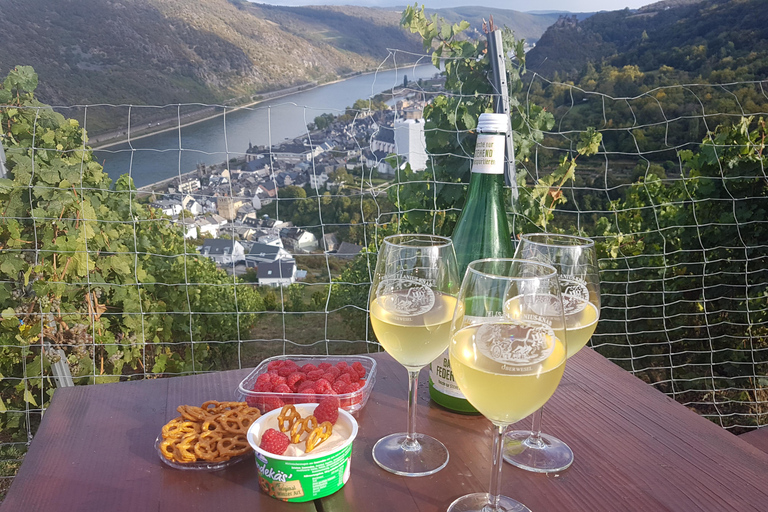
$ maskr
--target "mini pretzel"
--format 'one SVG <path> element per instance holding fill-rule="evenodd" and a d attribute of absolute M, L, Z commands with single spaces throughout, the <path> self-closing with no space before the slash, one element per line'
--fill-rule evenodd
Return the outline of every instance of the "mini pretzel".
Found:
<path fill-rule="evenodd" d="M 182 405 L 178 407 L 177 406 L 177 410 L 186 420 L 195 422 L 200 421 L 204 421 L 208 414 L 205 410 L 199 407 L 187 405 Z"/>
<path fill-rule="evenodd" d="M 194 452 L 194 444 L 198 438 L 198 434 L 186 434 L 174 447 L 174 456 L 177 461 L 182 462 L 194 462 L 196 459 L 196 455 Z"/>
<path fill-rule="evenodd" d="M 222 462 L 251 450 L 245 435 L 250 426 L 261 414 L 259 410 L 248 406 L 246 402 L 219 402 L 214 400 L 203 403 L 201 407 L 181 405 L 177 409 L 181 415 L 168 422 L 162 429 L 162 439 L 158 446 L 163 458 L 180 463 L 209 462 Z M 296 413 L 295 421 L 302 418 Z"/>
<path fill-rule="evenodd" d="M 206 413 L 211 414 L 219 414 L 231 409 L 236 409 L 240 408 L 247 407 L 247 402 L 220 402 L 213 400 L 204 403 L 201 407 Z"/>
<path fill-rule="evenodd" d="M 333 425 L 328 421 L 326 421 L 314 428 L 309 435 L 306 441 L 305 447 L 305 452 L 309 453 L 315 449 L 320 444 L 327 440 L 332 434 Z"/>
<path fill-rule="evenodd" d="M 174 450 L 176 445 L 180 442 L 181 438 L 167 438 L 162 441 L 160 445 L 160 449 L 164 457 L 170 460 L 174 460 Z"/>
<path fill-rule="evenodd" d="M 301 437 L 303 433 L 310 434 L 314 429 L 318 427 L 318 421 L 313 414 L 294 423 L 290 431 L 289 437 L 292 443 L 296 444 L 301 442 Z"/>
<path fill-rule="evenodd" d="M 194 451 L 197 457 L 202 460 L 211 461 L 219 456 L 218 445 L 222 438 L 220 433 L 212 431 L 205 431 L 200 435 L 198 440 L 194 447 Z"/>
<path fill-rule="evenodd" d="M 188 434 L 196 433 L 194 434 L 200 433 L 200 425 L 194 422 L 188 421 L 182 417 L 178 417 L 163 426 L 162 432 L 163 438 L 181 438 Z"/>
<path fill-rule="evenodd" d="M 224 430 L 233 434 L 246 434 L 250 426 L 258 416 L 251 413 L 245 413 L 238 409 L 231 409 L 219 414 L 216 418 L 216 422 L 223 427 Z"/>
<path fill-rule="evenodd" d="M 278 416 L 278 424 L 280 432 L 287 432 L 292 430 L 296 422 L 301 422 L 301 416 L 292 404 L 283 406 Z"/>
<path fill-rule="evenodd" d="M 237 435 L 233 437 L 223 438 L 218 444 L 218 449 L 220 454 L 228 458 L 240 455 L 248 451 L 250 447 L 245 435 Z"/>

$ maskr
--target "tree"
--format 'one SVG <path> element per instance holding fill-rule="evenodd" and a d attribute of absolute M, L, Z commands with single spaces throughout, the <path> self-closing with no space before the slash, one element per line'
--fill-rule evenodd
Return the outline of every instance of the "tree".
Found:
<path fill-rule="evenodd" d="M 768 386 L 760 376 L 768 374 L 768 368 L 760 355 L 768 346 L 768 274 L 763 247 L 768 233 L 768 190 L 764 170 L 768 164 L 765 142 L 768 133 L 764 120 L 747 117 L 732 125 L 720 125 L 706 137 L 697 151 L 679 151 L 680 167 L 677 180 L 669 183 L 650 173 L 631 186 L 624 199 L 613 202 L 614 215 L 599 218 L 596 234 L 606 237 L 600 248 L 603 260 L 612 262 L 602 271 L 606 318 L 628 324 L 628 332 L 610 338 L 605 353 L 621 359 L 628 355 L 627 338 L 631 339 L 633 358 L 642 357 L 649 376 L 653 376 L 662 390 L 686 400 L 698 413 L 715 415 L 726 426 L 738 421 L 742 427 L 745 417 L 758 424 L 759 415 L 765 414 L 762 397 Z M 659 344 L 658 331 L 662 328 L 668 343 Z M 629 285 L 624 276 L 630 261 L 632 272 Z M 705 380 L 710 390 L 700 391 Z"/>
<path fill-rule="evenodd" d="M 25 410 L 25 402 L 35 408 L 44 407 L 54 387 L 49 382 L 51 364 L 60 358 L 51 348 L 63 349 L 68 366 L 77 383 L 111 382 L 137 374 L 178 373 L 212 368 L 212 358 L 225 358 L 233 346 L 228 341 L 247 338 L 264 304 L 256 290 L 228 276 L 205 257 L 200 259 L 168 219 L 137 200 L 137 191 L 127 174 L 112 183 L 87 146 L 87 136 L 76 120 L 68 119 L 34 98 L 38 80 L 33 68 L 20 66 L 8 73 L 0 89 L 0 117 L 7 160 L 7 177 L 0 180 L 0 311 L 0 373 L 24 378 L 0 380 L 0 410 Z M 0 415 L 0 427 L 24 438 L 25 415 Z"/>
<path fill-rule="evenodd" d="M 398 185 L 388 190 L 389 199 L 401 210 L 401 229 L 405 232 L 433 232 L 444 235 L 450 235 L 464 200 L 476 138 L 475 128 L 480 114 L 493 111 L 492 101 L 494 94 L 488 75 L 492 67 L 484 40 L 472 41 L 461 34 L 470 26 L 467 22 L 448 25 L 435 14 L 428 18 L 424 10 L 409 6 L 403 13 L 401 23 L 412 32 L 421 35 L 425 51 L 432 51 L 432 64 L 444 66 L 446 94 L 437 96 L 424 110 L 427 153 L 433 155 L 430 170 L 415 173 L 408 166 L 397 174 Z M 594 130 L 588 130 L 581 135 L 576 155 L 567 155 L 550 174 L 535 181 L 532 186 L 528 186 L 525 172 L 517 175 L 519 198 L 512 214 L 522 230 L 545 229 L 556 207 L 567 200 L 558 190 L 574 177 L 576 156 L 595 154 L 602 136 Z M 511 121 L 518 167 L 523 168 L 534 146 L 554 124 L 554 117 L 536 104 L 523 105 L 516 97 L 524 91 L 521 75 L 525 70 L 524 41 L 515 39 L 510 30 L 503 30 L 504 55 L 514 52 L 515 60 L 507 59 L 509 94 L 513 113 Z"/>

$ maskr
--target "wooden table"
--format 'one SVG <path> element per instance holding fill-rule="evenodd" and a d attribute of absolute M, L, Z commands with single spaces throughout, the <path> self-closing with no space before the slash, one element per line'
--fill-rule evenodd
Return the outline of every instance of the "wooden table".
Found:
<path fill-rule="evenodd" d="M 176 378 L 58 389 L 0 512 L 236 511 L 410 512 L 444 510 L 454 499 L 469 492 L 486 492 L 490 474 L 491 424 L 482 417 L 456 415 L 429 403 L 425 372 L 420 383 L 417 429 L 441 439 L 449 448 L 451 458 L 446 468 L 432 477 L 404 478 L 383 471 L 372 461 L 371 447 L 382 436 L 405 428 L 406 371 L 385 354 L 375 354 L 380 366 L 374 391 L 366 407 L 359 413 L 360 431 L 354 445 L 351 479 L 342 490 L 327 498 L 303 504 L 287 504 L 268 497 L 258 490 L 255 465 L 252 458 L 225 470 L 211 473 L 183 472 L 164 466 L 152 445 L 163 423 L 176 416 L 175 407 L 183 403 L 200 403 L 209 399 L 228 399 L 248 370 Z M 545 431 L 566 440 L 577 456 L 572 467 L 556 475 L 532 474 L 504 464 L 504 492 L 537 511 L 768 511 L 768 455 L 681 406 L 587 348 L 571 359 L 558 391 L 548 403 L 544 418 Z"/>

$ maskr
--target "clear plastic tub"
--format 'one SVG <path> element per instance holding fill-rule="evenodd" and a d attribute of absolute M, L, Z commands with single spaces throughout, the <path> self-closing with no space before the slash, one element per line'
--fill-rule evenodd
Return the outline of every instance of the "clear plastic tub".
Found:
<path fill-rule="evenodd" d="M 339 398 L 341 408 L 353 414 L 364 407 L 369 397 L 375 382 L 377 363 L 373 358 L 364 355 L 336 356 L 292 355 L 288 356 L 275 356 L 262 361 L 246 378 L 241 381 L 236 392 L 236 400 L 245 401 L 249 406 L 259 408 L 264 413 L 287 404 L 308 403 L 318 403 L 326 394 L 289 393 L 254 391 L 254 387 L 259 376 L 268 372 L 268 365 L 272 362 L 278 360 L 292 360 L 300 367 L 310 363 L 316 366 L 322 363 L 327 363 L 333 366 L 343 362 L 350 366 L 359 361 L 365 370 L 364 383 L 363 387 L 353 392 L 335 395 Z"/>

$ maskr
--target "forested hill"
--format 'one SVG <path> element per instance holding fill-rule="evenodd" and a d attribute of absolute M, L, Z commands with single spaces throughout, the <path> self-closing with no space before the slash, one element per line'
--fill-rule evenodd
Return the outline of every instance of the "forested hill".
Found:
<path fill-rule="evenodd" d="M 527 58 L 528 68 L 550 78 L 557 72 L 560 79 L 583 72 L 588 62 L 595 65 L 608 64 L 618 67 L 635 64 L 642 71 L 655 70 L 665 66 L 684 72 L 688 77 L 720 82 L 737 78 L 741 80 L 764 79 L 768 70 L 768 11 L 765 0 L 678 0 L 656 3 L 635 11 L 626 10 L 598 13 L 587 19 L 578 22 L 570 18 L 562 18 L 547 30 Z"/>
<path fill-rule="evenodd" d="M 484 20 L 493 19 L 495 26 L 511 28 L 518 39 L 525 39 L 529 42 L 535 42 L 540 38 L 547 28 L 556 22 L 560 16 L 558 12 L 535 14 L 502 9 L 472 6 L 435 9 L 427 9 L 427 13 L 434 13 L 452 23 L 457 23 L 463 20 L 468 21 L 472 29 L 478 33 L 482 30 L 482 24 Z M 578 17 L 585 16 L 579 13 Z"/>
<path fill-rule="evenodd" d="M 231 103 L 268 91 L 316 81 L 328 81 L 352 72 L 376 69 L 387 59 L 389 49 L 404 50 L 396 57 L 399 64 L 407 62 L 409 55 L 424 53 L 420 38 L 399 26 L 401 14 L 395 10 L 342 6 L 282 7 L 251 3 L 244 0 L 0 0 L 0 76 L 17 65 L 31 65 L 40 76 L 39 99 L 51 105 L 115 104 L 162 105 L 180 103 Z M 519 22 L 528 25 L 525 36 L 536 39 L 557 16 L 527 16 Z M 88 116 L 90 133 L 112 129 L 110 115 L 103 109 Z M 514 19 L 514 11 L 495 11 L 502 20 Z M 151 117 L 152 109 L 143 109 L 133 115 Z M 478 19 L 493 13 L 478 7 Z"/>
<path fill-rule="evenodd" d="M 376 67 L 387 56 L 387 46 L 421 52 L 422 46 L 419 40 L 399 27 L 400 14 L 388 11 L 348 9 L 346 13 L 335 12 L 332 8 L 305 8 L 303 12 L 289 10 L 285 20 L 272 21 L 277 11 L 236 0 L 0 0 L 0 75 L 17 65 L 32 65 L 40 76 L 40 100 L 55 105 L 107 103 L 127 103 L 157 105 L 192 102 L 220 102 L 268 90 L 336 77 L 344 73 Z M 338 33 L 346 30 L 353 35 L 361 31 L 370 35 L 354 47 Z"/>

